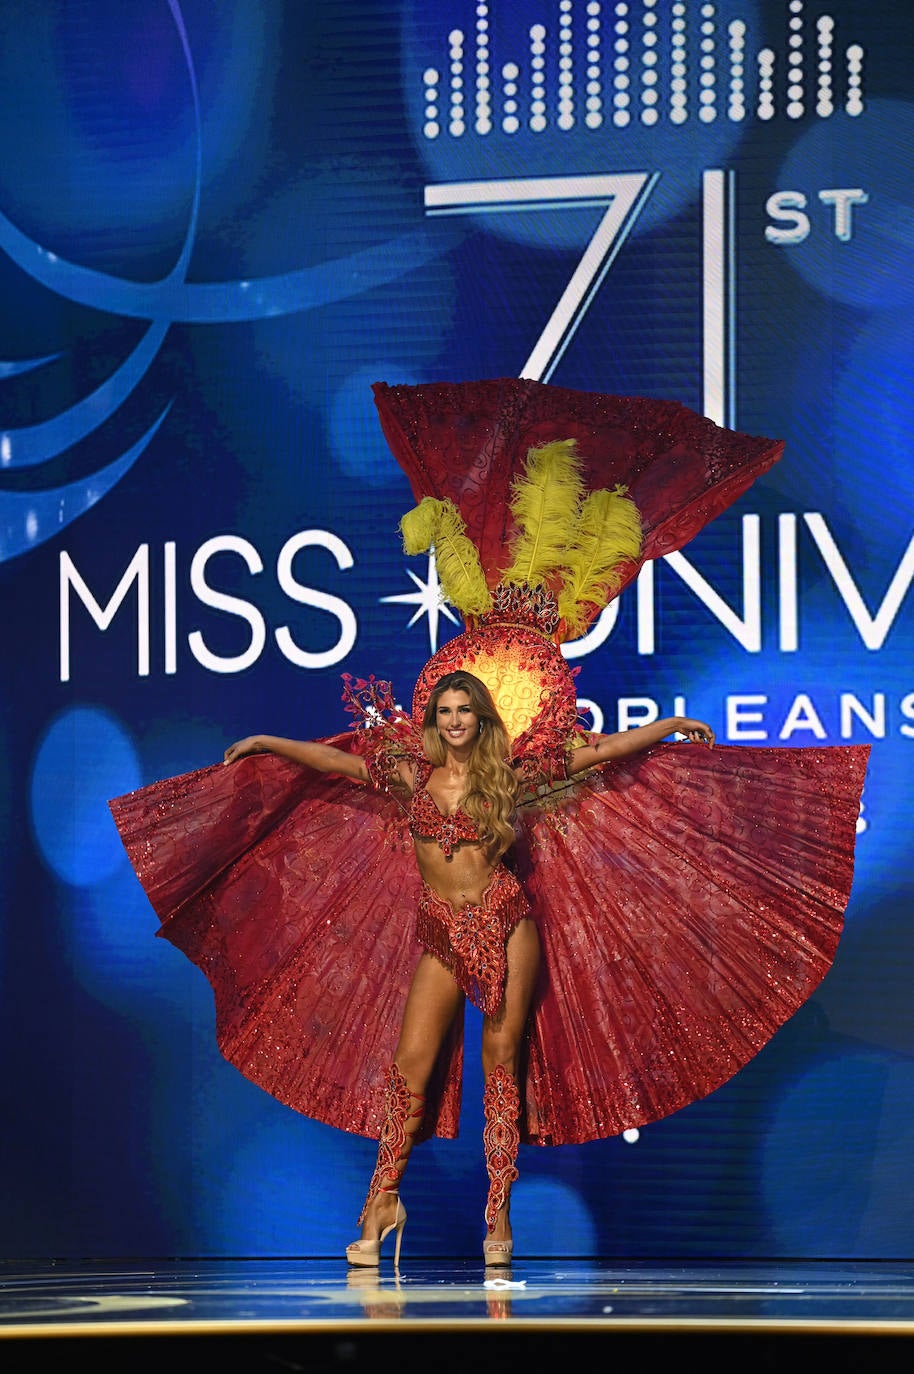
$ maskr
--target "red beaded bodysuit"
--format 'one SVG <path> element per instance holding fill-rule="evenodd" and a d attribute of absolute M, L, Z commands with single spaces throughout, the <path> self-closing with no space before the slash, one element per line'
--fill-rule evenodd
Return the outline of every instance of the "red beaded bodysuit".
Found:
<path fill-rule="evenodd" d="M 445 644 L 419 674 L 410 714 L 396 709 L 386 683 L 347 681 L 345 696 L 357 726 L 325 741 L 367 757 L 370 786 L 261 754 L 152 784 L 110 803 L 124 845 L 168 939 L 203 970 L 214 989 L 219 1049 L 241 1072 L 294 1110 L 375 1139 L 381 1123 L 383 1078 L 391 1060 L 412 972 L 423 948 L 442 958 L 472 1002 L 489 1011 L 501 985 L 506 935 L 528 913 L 538 923 L 543 953 L 522 1071 L 521 1139 L 543 1145 L 597 1140 L 663 1117 L 718 1088 L 748 1062 L 813 992 L 834 961 L 853 876 L 855 835 L 869 746 L 766 748 L 673 743 L 567 778 L 567 754 L 590 738 L 578 723 L 574 678 L 558 646 L 583 631 L 648 560 L 682 547 L 781 457 L 781 444 L 722 429 L 677 403 L 596 395 L 524 380 L 374 388 L 382 429 L 419 502 L 402 526 L 407 552 L 434 547 L 444 592 L 464 616 L 466 630 Z M 441 816 L 424 787 L 420 718 L 435 680 L 458 667 L 474 673 L 492 689 L 528 788 L 517 815 L 517 842 L 481 905 L 455 912 L 418 878 L 411 834 L 432 835 L 444 846 L 469 838 L 466 815 Z M 458 1134 L 463 1021 L 456 1022 L 437 1064 L 420 1136 Z M 410 756 L 418 768 L 412 805 L 405 808 L 388 785 L 396 756 Z"/>
<path fill-rule="evenodd" d="M 507 970 L 506 943 L 516 924 L 531 912 L 517 879 L 502 863 L 497 864 L 481 903 L 466 903 L 456 910 L 427 883 L 423 881 L 416 920 L 416 937 L 421 947 L 439 959 L 449 970 L 467 997 L 487 1015 L 495 1015 L 501 1003 Z M 418 761 L 408 813 L 411 834 L 436 841 L 448 857 L 458 843 L 479 841 L 477 823 L 461 808 L 447 815 L 441 813 L 426 787 L 433 766 L 425 760 Z"/>

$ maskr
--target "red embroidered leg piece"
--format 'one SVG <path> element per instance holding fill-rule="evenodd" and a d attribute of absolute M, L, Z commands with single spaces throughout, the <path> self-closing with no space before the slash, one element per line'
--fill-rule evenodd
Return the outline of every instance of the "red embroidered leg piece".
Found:
<path fill-rule="evenodd" d="M 396 1195 L 397 1203 L 393 1222 L 382 1229 L 377 1240 L 361 1239 L 347 1246 L 346 1255 L 350 1265 L 365 1267 L 379 1266 L 381 1245 L 391 1230 L 396 1232 L 394 1266 L 398 1266 L 401 1239 L 406 1220 L 406 1212 L 399 1198 L 399 1186 L 416 1133 L 419 1129 L 424 1112 L 425 1096 L 411 1092 L 403 1075 L 395 1063 L 388 1070 L 385 1088 L 385 1116 L 380 1132 L 376 1165 L 358 1224 L 363 1225 L 370 1203 L 381 1193 Z"/>
<path fill-rule="evenodd" d="M 379 1192 L 398 1193 L 399 1183 L 405 1170 L 413 1139 L 419 1128 L 424 1113 L 425 1097 L 410 1091 L 405 1078 L 395 1063 L 388 1070 L 385 1089 L 385 1117 L 379 1137 L 377 1162 L 358 1224 L 362 1225 L 368 1207 Z M 411 1107 L 414 1099 L 418 1106 Z"/>
<path fill-rule="evenodd" d="M 483 1139 L 489 1186 L 485 1215 L 487 1231 L 491 1236 L 499 1213 L 507 1204 L 511 1185 L 518 1177 L 516 1163 L 520 1140 L 519 1126 L 520 1100 L 517 1084 L 513 1075 L 499 1064 L 486 1079 L 484 1090 L 484 1126 Z M 511 1263 L 512 1241 L 485 1241 L 484 1256 L 487 1265 L 505 1266 Z"/>

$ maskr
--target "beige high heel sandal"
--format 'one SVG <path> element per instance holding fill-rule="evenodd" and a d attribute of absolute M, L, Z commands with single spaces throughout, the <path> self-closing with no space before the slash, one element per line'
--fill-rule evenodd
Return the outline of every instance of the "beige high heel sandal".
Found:
<path fill-rule="evenodd" d="M 346 1247 L 346 1259 L 351 1266 L 370 1268 L 379 1267 L 381 1245 L 391 1231 L 396 1231 L 396 1238 L 394 1258 L 394 1267 L 398 1268 L 402 1234 L 407 1220 L 407 1213 L 396 1193 L 397 1204 L 394 1222 L 383 1229 L 377 1241 L 357 1240 Z"/>
<path fill-rule="evenodd" d="M 486 1268 L 508 1268 L 512 1265 L 513 1245 L 513 1240 L 497 1241 L 487 1239 L 483 1246 L 483 1255 Z"/>

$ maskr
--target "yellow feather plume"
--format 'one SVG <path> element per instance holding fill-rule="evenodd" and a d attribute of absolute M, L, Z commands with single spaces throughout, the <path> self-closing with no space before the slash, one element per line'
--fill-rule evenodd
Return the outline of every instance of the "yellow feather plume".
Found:
<path fill-rule="evenodd" d="M 491 609 L 492 601 L 477 550 L 466 535 L 463 519 L 453 501 L 424 497 L 416 507 L 401 518 L 400 527 L 405 552 L 411 556 L 434 548 L 437 573 L 446 599 L 463 615 L 480 615 Z"/>
<path fill-rule="evenodd" d="M 403 541 L 404 552 L 408 555 L 413 556 L 427 551 L 434 541 L 442 502 L 430 497 L 424 497 L 416 507 L 402 516 L 399 526 Z"/>
<path fill-rule="evenodd" d="M 567 566 L 568 553 L 578 516 L 583 489 L 575 440 L 562 440 L 529 450 L 524 476 L 514 482 L 511 510 L 518 529 L 511 546 L 512 562 L 502 576 L 503 581 L 513 584 L 548 584 L 551 577 Z"/>
<path fill-rule="evenodd" d="M 623 563 L 637 559 L 641 552 L 642 532 L 638 508 L 622 486 L 611 490 L 605 489 L 592 492 L 583 503 L 574 537 L 565 559 L 567 572 L 558 596 L 559 615 L 565 620 L 569 639 L 583 630 L 591 617 L 594 603 L 601 608 L 607 603 L 616 587 L 618 570 Z"/>

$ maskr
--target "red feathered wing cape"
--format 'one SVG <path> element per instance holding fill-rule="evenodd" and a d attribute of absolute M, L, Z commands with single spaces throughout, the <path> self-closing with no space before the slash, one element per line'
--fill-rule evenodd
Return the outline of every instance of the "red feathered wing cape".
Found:
<path fill-rule="evenodd" d="M 856 826 L 870 746 L 771 748 L 667 744 L 553 787 L 519 810 L 514 862 L 540 929 L 544 953 L 527 1042 L 522 1139 L 543 1145 L 589 1141 L 661 1118 L 716 1089 L 740 1069 L 813 992 L 833 962 L 851 889 Z M 161 923 L 159 932 L 204 971 L 214 991 L 219 1049 L 242 1073 L 293 1109 L 351 1132 L 375 1137 L 381 1124 L 383 1074 L 392 1057 L 409 982 L 420 952 L 413 933 L 419 881 L 404 813 L 396 801 L 363 785 L 262 755 L 151 784 L 109 803 L 129 857 Z M 374 388 L 383 430 L 417 497 L 449 497 L 457 506 L 494 586 L 512 534 L 507 495 L 529 448 L 557 439 L 577 438 L 590 488 L 625 484 L 639 508 L 645 537 L 642 557 L 624 570 L 623 587 L 643 561 L 681 547 L 780 457 L 780 443 L 724 430 L 676 403 L 602 396 L 514 378 L 486 382 Z M 454 1136 L 459 1123 L 462 1023 L 457 1023 L 439 1061 L 421 1133 Z M 574 714 L 569 671 L 556 647 L 553 657 L 560 705 L 525 733 L 525 754 L 559 749 Z M 363 747 L 357 730 L 326 741 L 343 748 Z M 441 650 L 450 660 L 465 647 L 460 635 Z"/>

